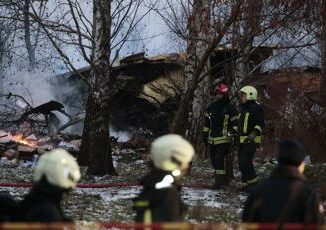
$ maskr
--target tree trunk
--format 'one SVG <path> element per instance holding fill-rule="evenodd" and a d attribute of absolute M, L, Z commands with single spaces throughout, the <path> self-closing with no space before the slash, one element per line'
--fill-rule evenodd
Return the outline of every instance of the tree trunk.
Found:
<path fill-rule="evenodd" d="M 320 0 L 320 35 L 321 33 L 320 40 L 321 60 L 321 77 L 320 90 L 320 94 L 321 102 L 324 104 L 326 104 L 326 0 Z"/>
<path fill-rule="evenodd" d="M 113 86 L 113 80 L 111 75 L 110 60 L 110 55 L 111 51 L 110 47 L 111 25 L 111 1 L 105 0 L 93 0 L 93 40 L 94 40 L 91 59 L 92 65 L 90 80 L 90 86 L 86 110 L 86 115 L 85 124 L 83 132 L 81 152 L 79 158 L 79 162 L 83 165 L 87 165 L 89 168 L 88 172 L 93 175 L 115 174 L 110 148 L 109 121 L 109 104 L 112 94 L 110 86 Z"/>
<path fill-rule="evenodd" d="M 190 22 L 188 25 L 190 41 L 188 41 L 187 58 L 185 69 L 185 91 L 181 99 L 178 109 L 175 114 L 170 127 L 170 132 L 177 133 L 182 135 L 186 135 L 186 130 L 188 130 L 188 135 L 186 136 L 196 138 L 195 146 L 201 135 L 201 131 L 196 130 L 196 131 L 191 130 L 192 128 L 202 126 L 197 124 L 193 125 L 195 121 L 189 115 L 193 116 L 193 101 L 196 89 L 201 90 L 204 89 L 198 87 L 200 82 L 204 81 L 204 85 L 206 92 L 209 92 L 209 88 L 206 80 L 210 78 L 205 79 L 203 75 L 208 67 L 209 59 L 211 55 L 230 27 L 234 22 L 236 16 L 232 14 L 228 20 L 224 24 L 221 30 L 212 38 L 205 36 L 202 38 L 206 39 L 207 44 L 205 45 L 198 46 L 198 36 L 196 36 L 201 31 L 205 31 L 205 27 L 199 26 L 195 26 L 199 21 L 194 19 L 197 17 L 192 16 Z M 200 96 L 203 103 L 195 102 L 196 113 L 201 113 L 207 105 L 207 98 L 209 97 L 204 98 L 205 93 Z M 200 15 L 202 16 L 202 7 L 207 5 L 209 1 L 204 1 L 205 5 L 202 5 L 202 1 L 197 0 L 194 5 L 194 15 L 198 15 L 195 11 L 201 11 Z M 205 35 L 209 35 L 209 27 L 206 27 L 206 33 L 202 33 Z M 236 11 L 240 8 L 238 4 L 234 10 Z M 191 133 L 197 133 L 197 136 L 193 135 L 189 135 Z M 197 31 L 198 28 L 202 29 Z M 199 53 L 198 49 L 201 49 Z M 200 59 L 198 55 L 198 54 L 200 54 Z"/>
<path fill-rule="evenodd" d="M 210 102 L 210 83 L 211 83 L 209 74 L 202 76 L 210 69 L 210 60 L 208 59 L 203 70 L 199 77 L 203 79 L 196 87 L 192 104 L 192 110 L 190 118 L 190 124 L 189 129 L 187 135 L 192 142 L 198 155 L 201 156 L 205 156 L 205 149 L 201 149 L 202 143 L 202 139 L 203 117 L 205 110 Z M 196 42 L 195 51 L 197 60 L 201 60 L 203 58 L 204 54 L 207 49 L 209 41 L 211 41 L 212 35 L 211 37 L 210 8 L 211 0 L 204 0 L 202 1 L 196 1 L 195 6 L 194 12 L 195 16 L 195 23 L 194 25 L 196 33 L 200 39 L 200 41 Z M 196 68 L 196 62 L 194 66 L 191 68 Z M 191 77 L 194 78 L 193 74 Z"/>
<path fill-rule="evenodd" d="M 30 4 L 30 0 L 24 0 L 24 29 L 25 43 L 28 54 L 29 62 L 29 71 L 31 71 L 35 69 L 36 60 L 35 55 L 35 48 L 32 44 L 31 39 L 30 20 L 29 16 Z"/>
<path fill-rule="evenodd" d="M 242 28 L 243 34 L 240 33 L 241 27 L 241 21 L 237 26 L 236 30 L 234 32 L 235 39 L 237 44 L 237 53 L 239 56 L 236 61 L 236 68 L 234 74 L 234 78 L 232 84 L 232 89 L 233 97 L 237 93 L 242 83 L 250 72 L 251 68 L 250 64 L 250 60 L 251 52 L 253 48 L 253 44 L 256 33 L 260 25 L 260 15 L 263 5 L 261 1 L 251 0 L 245 0 L 242 8 L 243 22 Z"/>
<path fill-rule="evenodd" d="M 4 65 L 3 61 L 4 63 L 4 54 L 3 49 L 0 43 L 0 56 L 1 54 L 0 59 L 0 96 L 1 94 L 4 95 L 6 93 L 4 89 L 4 72 L 5 70 Z M 3 97 L 0 97 L 0 101 L 2 104 L 3 98 Z"/>

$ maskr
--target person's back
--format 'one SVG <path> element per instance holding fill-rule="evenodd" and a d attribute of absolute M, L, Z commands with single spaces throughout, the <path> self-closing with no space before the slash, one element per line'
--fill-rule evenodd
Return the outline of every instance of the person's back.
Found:
<path fill-rule="evenodd" d="M 152 169 L 141 181 L 143 189 L 139 195 L 134 200 L 134 204 L 133 208 L 136 212 L 136 216 L 135 221 L 144 224 L 150 224 L 160 222 L 172 222 L 183 221 L 185 213 L 185 207 L 181 201 L 180 192 L 180 188 L 177 184 L 177 182 L 187 170 L 194 154 L 194 150 L 191 144 L 180 136 L 173 134 L 169 134 L 158 138 L 151 144 L 150 157 Z"/>
<path fill-rule="evenodd" d="M 62 211 L 61 204 L 62 197 L 65 192 L 65 190 L 59 188 L 48 183 L 44 177 L 39 183 L 34 186 L 30 192 L 19 205 L 19 209 L 20 221 L 27 222 L 62 222 L 71 221 L 69 218 L 65 217 Z"/>
<path fill-rule="evenodd" d="M 316 194 L 308 183 L 306 178 L 294 167 L 281 166 L 274 170 L 274 171 L 269 179 L 256 187 L 249 196 L 243 215 L 243 221 L 247 222 L 266 223 L 320 223 L 320 215 L 318 211 L 320 205 Z"/>
<path fill-rule="evenodd" d="M 77 182 L 80 178 L 80 174 L 79 167 L 76 161 L 69 153 L 62 149 L 56 149 L 41 156 L 34 173 L 34 184 L 32 189 L 29 194 L 25 197 L 23 201 L 19 203 L 19 221 L 26 222 L 61 222 L 72 221 L 65 217 L 62 210 L 61 205 L 63 194 L 68 193 L 74 186 L 75 188 Z"/>
<path fill-rule="evenodd" d="M 304 167 L 304 155 L 302 147 L 298 142 L 288 140 L 280 143 L 278 159 L 279 165 L 272 173 L 270 177 L 264 182 L 256 186 L 250 194 L 245 205 L 242 218 L 244 222 L 267 223 L 274 223 L 278 224 L 289 223 L 316 224 L 322 222 L 322 206 L 315 191 L 308 183 L 307 178 L 303 175 Z"/>
<path fill-rule="evenodd" d="M 179 186 L 173 183 L 168 183 L 160 187 L 156 186 L 164 180 L 164 178 L 171 176 L 168 172 L 161 170 L 154 170 L 146 176 L 141 180 L 141 184 L 144 188 L 140 195 L 134 200 L 134 208 L 136 211 L 136 222 L 141 222 L 145 223 L 153 221 L 156 222 L 176 222 L 182 220 L 185 212 L 186 211 L 185 206 L 181 201 L 179 190 Z M 146 219 L 150 215 L 150 220 Z"/>

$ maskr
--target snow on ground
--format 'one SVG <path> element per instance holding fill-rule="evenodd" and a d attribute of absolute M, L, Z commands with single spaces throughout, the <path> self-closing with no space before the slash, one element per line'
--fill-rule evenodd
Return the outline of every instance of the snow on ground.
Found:
<path fill-rule="evenodd" d="M 122 221 L 129 222 L 133 220 L 134 216 L 132 209 L 132 199 L 137 196 L 141 189 L 140 185 L 139 186 L 123 187 L 109 188 L 93 189 L 77 188 L 66 197 L 64 201 L 64 208 L 69 216 L 70 216 L 77 220 L 96 221 L 103 221 L 107 222 L 114 221 Z M 234 203 L 240 203 L 240 196 L 230 199 L 226 191 L 215 191 L 207 189 L 191 188 L 182 188 L 182 198 L 189 208 L 189 214 L 185 217 L 192 222 L 208 222 L 211 218 L 211 222 L 215 222 L 215 215 L 205 216 L 206 211 L 219 213 L 219 210 L 230 210 L 235 209 L 229 214 L 238 216 L 242 208 Z M 28 193 L 29 189 L 27 188 L 0 188 L 0 192 L 8 192 L 18 200 L 21 200 L 24 195 Z M 235 221 L 237 218 L 233 217 Z"/>
<path fill-rule="evenodd" d="M 141 186 L 126 186 L 122 187 L 118 187 L 94 189 L 76 188 L 64 198 L 63 205 L 65 212 L 75 220 L 111 222 L 132 222 L 134 218 L 134 212 L 132 209 L 132 200 L 141 190 Z M 246 200 L 246 194 L 239 192 L 239 173 L 237 170 L 235 174 L 235 179 L 227 189 L 218 191 L 204 188 L 197 188 L 184 186 L 181 193 L 182 199 L 188 207 L 186 220 L 191 223 L 213 223 L 220 222 L 235 223 L 240 221 L 244 201 Z M 124 183 L 137 184 L 137 180 L 148 171 L 148 166 L 142 156 L 133 151 L 129 151 L 124 150 L 114 157 L 117 171 L 120 176 L 109 176 L 99 177 L 83 176 L 81 183 L 95 183 L 99 184 L 120 183 Z M 0 183 L 21 182 L 29 182 L 32 178 L 33 168 L 29 162 L 21 164 L 17 167 L 11 167 L 0 160 Z M 183 181 L 183 185 L 203 185 L 208 186 L 213 184 L 213 174 L 209 160 L 194 162 L 190 176 Z M 263 159 L 259 159 L 256 163 L 258 174 L 262 177 L 266 177 L 275 166 L 275 162 Z M 8 188 L 0 187 L 0 192 L 9 192 L 15 199 L 20 200 L 30 190 L 27 188 Z M 321 166 L 315 167 L 319 171 L 309 170 L 309 175 L 317 175 L 317 181 L 319 185 L 323 183 L 318 175 L 325 172 L 326 168 Z"/>

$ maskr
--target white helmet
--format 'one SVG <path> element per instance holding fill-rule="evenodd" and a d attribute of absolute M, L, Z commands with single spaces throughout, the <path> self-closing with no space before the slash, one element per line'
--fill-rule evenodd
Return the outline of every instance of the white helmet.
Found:
<path fill-rule="evenodd" d="M 240 92 L 244 93 L 247 97 L 247 100 L 257 100 L 258 98 L 258 93 L 257 89 L 252 86 L 244 86 L 244 87 L 240 89 Z"/>
<path fill-rule="evenodd" d="M 194 155 L 194 149 L 192 145 L 188 141 L 184 139 L 180 136 L 175 134 L 167 134 L 169 135 L 164 135 L 158 138 L 152 142 L 150 152 L 150 158 L 153 162 L 154 166 L 160 169 L 168 171 L 173 171 L 177 169 L 179 170 L 183 170 L 187 168 Z"/>
<path fill-rule="evenodd" d="M 74 157 L 71 156 L 66 150 L 62 149 L 55 149 L 41 156 L 34 173 L 34 181 L 39 182 L 44 175 L 49 183 L 59 187 L 67 189 L 75 187 L 81 176 L 80 173 L 79 167 Z"/>

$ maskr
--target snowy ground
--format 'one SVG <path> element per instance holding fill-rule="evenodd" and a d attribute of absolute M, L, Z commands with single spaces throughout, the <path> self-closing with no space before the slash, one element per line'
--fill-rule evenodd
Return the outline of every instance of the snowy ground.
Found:
<path fill-rule="evenodd" d="M 132 209 L 132 199 L 139 193 L 141 188 L 138 186 L 131 186 L 129 187 L 120 187 L 93 189 L 77 188 L 64 199 L 64 207 L 67 214 L 77 220 L 111 222 L 131 222 L 134 217 L 134 213 Z M 192 223 L 239 222 L 241 215 L 243 203 L 247 196 L 239 191 L 239 173 L 236 171 L 236 178 L 229 188 L 225 190 L 215 191 L 210 189 L 187 187 L 183 187 L 182 192 L 182 199 L 188 206 L 188 213 L 186 217 L 187 221 Z M 139 178 L 147 172 L 148 168 L 146 162 L 136 152 L 123 150 L 120 155 L 115 156 L 116 166 L 119 176 L 112 177 L 108 176 L 102 177 L 95 177 L 83 176 L 81 183 L 97 183 L 101 184 L 125 182 L 135 184 Z M 7 166 L 0 162 L 0 183 L 15 182 L 27 182 L 31 180 L 32 176 L 33 168 L 27 164 L 20 164 L 17 168 L 4 167 Z M 194 163 L 190 176 L 184 182 L 185 185 L 209 185 L 213 184 L 212 171 L 209 161 L 200 162 Z M 262 177 L 267 176 L 275 164 L 267 160 L 261 159 L 257 164 L 258 173 Z M 8 192 L 18 200 L 22 198 L 29 190 L 25 188 L 0 188 L 0 192 Z M 318 170 L 325 170 L 325 166 Z M 314 174 L 320 175 L 320 171 Z"/>

